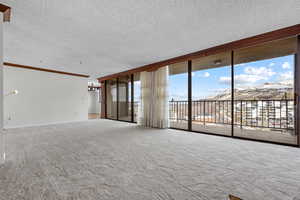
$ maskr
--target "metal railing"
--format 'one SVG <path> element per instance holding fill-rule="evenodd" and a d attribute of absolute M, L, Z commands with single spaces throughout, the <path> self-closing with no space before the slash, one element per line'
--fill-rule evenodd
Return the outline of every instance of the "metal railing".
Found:
<path fill-rule="evenodd" d="M 294 101 L 289 99 L 287 100 L 236 100 L 233 102 L 234 110 L 234 125 L 241 127 L 250 127 L 267 128 L 283 130 L 294 130 Z M 231 100 L 198 100 L 196 101 L 192 101 L 192 122 L 206 124 L 204 123 L 222 124 L 226 124 L 230 125 L 232 122 L 232 117 Z M 188 101 L 169 101 L 169 117 L 171 121 L 188 121 Z"/>

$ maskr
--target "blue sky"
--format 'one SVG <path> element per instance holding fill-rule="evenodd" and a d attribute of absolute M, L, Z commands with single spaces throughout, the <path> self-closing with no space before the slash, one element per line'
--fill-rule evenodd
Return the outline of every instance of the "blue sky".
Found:
<path fill-rule="evenodd" d="M 244 88 L 252 86 L 256 86 L 261 85 L 267 82 L 291 82 L 292 80 L 294 64 L 294 55 L 289 55 L 291 56 L 287 56 L 270 59 L 247 63 L 241 64 L 235 66 L 235 86 L 238 88 Z M 192 87 L 193 99 L 199 99 L 214 95 L 221 91 L 225 89 L 230 89 L 231 76 L 230 66 L 225 67 L 203 70 L 193 72 L 192 77 Z M 173 75 L 169 77 L 169 85 L 170 99 L 174 98 L 174 100 L 187 100 L 187 73 L 183 74 Z"/>

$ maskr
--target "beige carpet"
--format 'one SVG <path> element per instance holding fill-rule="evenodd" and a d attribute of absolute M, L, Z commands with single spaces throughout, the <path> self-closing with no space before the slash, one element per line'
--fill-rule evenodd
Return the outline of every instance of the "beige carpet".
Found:
<path fill-rule="evenodd" d="M 247 200 L 292 200 L 300 197 L 300 149 L 296 148 L 241 140 L 172 130 L 140 129 L 134 124 L 105 120 L 91 120 L 84 122 L 18 129 L 13 129 L 6 131 L 6 163 L 0 167 L 0 199 L 53 200 L 57 199 L 74 200 L 106 199 L 115 200 L 123 199 L 134 200 L 150 200 L 154 199 L 179 200 L 191 200 L 195 199 L 212 200 L 226 200 L 229 193 Z"/>

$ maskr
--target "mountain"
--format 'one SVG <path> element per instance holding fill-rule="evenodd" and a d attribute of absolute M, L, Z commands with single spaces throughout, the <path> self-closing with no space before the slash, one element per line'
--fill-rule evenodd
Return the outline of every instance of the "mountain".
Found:
<path fill-rule="evenodd" d="M 272 100 L 289 99 L 293 99 L 294 90 L 293 89 L 293 84 L 289 82 L 278 82 L 274 83 L 265 83 L 261 85 L 254 87 L 240 88 L 236 88 L 234 91 L 234 99 L 237 100 Z M 212 96 L 206 99 L 215 100 L 230 100 L 231 98 L 231 89 L 227 89 L 214 96 Z"/>

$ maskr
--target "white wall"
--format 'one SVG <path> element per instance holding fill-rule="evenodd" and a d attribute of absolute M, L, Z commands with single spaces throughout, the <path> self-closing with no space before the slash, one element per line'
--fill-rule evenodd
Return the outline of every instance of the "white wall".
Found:
<path fill-rule="evenodd" d="M 4 116 L 3 109 L 3 103 L 4 105 L 3 98 L 3 48 L 4 50 L 3 45 L 3 14 L 4 13 L 0 12 L 0 165 L 4 163 L 5 159 L 5 146 L 4 135 L 2 130 L 3 128 L 3 114 Z"/>
<path fill-rule="evenodd" d="M 4 96 L 4 127 L 7 128 L 27 126 L 50 124 L 66 122 L 87 120 L 88 116 L 87 79 L 85 78 L 60 74 L 11 67 L 5 66 L 4 69 L 4 95 L 14 90 L 18 90 L 19 94 L 15 95 Z"/>
<path fill-rule="evenodd" d="M 93 113 L 91 114 L 95 113 L 100 114 L 100 110 L 99 93 L 101 91 L 97 90 L 99 91 L 89 91 L 88 94 L 88 103 L 89 101 L 88 109 L 88 113 Z"/>

